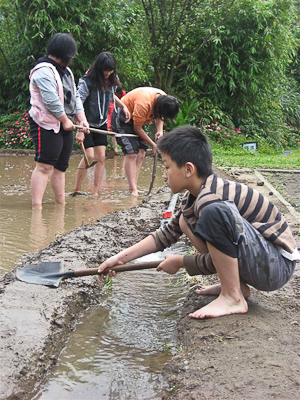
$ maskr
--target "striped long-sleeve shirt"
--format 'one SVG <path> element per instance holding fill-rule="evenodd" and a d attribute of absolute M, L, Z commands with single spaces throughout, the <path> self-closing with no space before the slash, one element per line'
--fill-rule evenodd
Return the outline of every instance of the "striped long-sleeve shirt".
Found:
<path fill-rule="evenodd" d="M 169 223 L 152 234 L 155 240 L 158 250 L 162 250 L 177 242 L 182 234 L 179 224 L 179 219 L 182 214 L 192 232 L 195 232 L 195 227 L 203 208 L 213 202 L 230 200 L 234 202 L 242 217 L 244 218 L 268 240 L 278 247 L 292 254 L 296 248 L 296 243 L 291 231 L 285 219 L 275 205 L 257 191 L 246 185 L 217 177 L 217 175 L 211 174 L 204 182 L 196 199 L 188 191 L 183 197 L 179 211 L 175 215 Z M 211 264 L 208 270 L 213 272 Z"/>

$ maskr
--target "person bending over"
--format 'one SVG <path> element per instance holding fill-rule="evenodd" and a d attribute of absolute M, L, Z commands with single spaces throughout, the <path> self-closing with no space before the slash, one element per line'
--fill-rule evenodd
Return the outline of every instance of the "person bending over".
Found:
<path fill-rule="evenodd" d="M 146 154 L 147 144 L 151 145 L 154 154 L 156 150 L 156 145 L 143 129 L 143 126 L 155 121 L 156 133 L 155 138 L 157 139 L 163 135 L 163 125 L 165 120 L 169 118 L 171 119 L 175 118 L 179 111 L 179 104 L 176 98 L 168 95 L 161 90 L 151 87 L 139 87 L 127 93 L 121 100 L 127 106 L 132 118 L 128 121 L 125 120 L 125 116 L 122 110 L 118 109 L 116 113 L 113 113 L 111 122 L 112 128 L 115 132 L 123 134 L 136 134 L 138 137 L 118 137 L 117 142 L 121 147 L 125 157 L 124 163 L 125 173 L 129 183 L 129 190 L 132 196 L 138 197 L 138 190 L 137 186 L 139 174 L 143 160 Z"/>

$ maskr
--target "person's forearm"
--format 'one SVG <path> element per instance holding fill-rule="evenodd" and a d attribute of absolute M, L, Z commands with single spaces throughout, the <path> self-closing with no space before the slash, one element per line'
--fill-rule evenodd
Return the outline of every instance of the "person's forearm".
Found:
<path fill-rule="evenodd" d="M 59 117 L 55 117 L 63 124 L 68 123 L 69 119 L 66 114 L 64 114 Z"/>
<path fill-rule="evenodd" d="M 124 250 L 119 253 L 120 259 L 124 264 L 135 259 L 140 257 L 157 251 L 157 247 L 154 239 L 153 236 L 149 235 L 149 236 L 132 246 Z"/>
<path fill-rule="evenodd" d="M 123 109 L 125 105 L 115 94 L 114 97 L 116 106 L 121 108 L 122 109 Z"/>
<path fill-rule="evenodd" d="M 144 239 L 136 244 L 128 248 L 123 250 L 117 254 L 109 258 L 102 263 L 99 267 L 99 274 L 103 271 L 108 268 L 113 268 L 115 265 L 124 264 L 142 256 L 158 251 L 155 241 L 153 237 L 149 235 L 149 236 Z"/>
<path fill-rule="evenodd" d="M 155 143 L 152 140 L 146 133 L 143 129 L 142 126 L 138 126 L 134 125 L 134 132 L 140 136 L 142 140 L 143 140 L 150 144 L 151 147 L 155 147 Z"/>
<path fill-rule="evenodd" d="M 163 128 L 164 122 L 160 119 L 159 118 L 155 120 L 156 132 L 156 133 L 160 133 L 163 134 Z"/>
<path fill-rule="evenodd" d="M 77 121 L 78 119 L 79 124 L 86 123 L 87 125 L 87 121 L 86 116 L 84 112 L 80 112 L 82 113 L 77 113 L 76 116 Z"/>

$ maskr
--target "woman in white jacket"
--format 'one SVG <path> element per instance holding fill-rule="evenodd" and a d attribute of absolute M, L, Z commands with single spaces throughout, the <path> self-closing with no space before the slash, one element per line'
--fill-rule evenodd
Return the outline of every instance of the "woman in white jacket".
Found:
<path fill-rule="evenodd" d="M 55 197 L 55 203 L 65 204 L 65 176 L 73 146 L 73 132 L 74 126 L 72 118 L 76 118 L 77 123 L 83 127 L 83 131 L 77 131 L 76 140 L 81 143 L 84 139 L 84 133 L 88 132 L 88 125 L 81 100 L 76 90 L 73 74 L 68 65 L 77 52 L 77 46 L 72 36 L 65 33 L 58 33 L 51 37 L 47 45 L 47 56 L 39 59 L 30 73 L 30 82 L 31 108 L 29 112 L 29 119 L 32 139 L 35 146 L 35 157 L 36 165 L 31 178 L 31 192 L 33 208 L 42 208 L 42 202 L 49 178 Z"/>

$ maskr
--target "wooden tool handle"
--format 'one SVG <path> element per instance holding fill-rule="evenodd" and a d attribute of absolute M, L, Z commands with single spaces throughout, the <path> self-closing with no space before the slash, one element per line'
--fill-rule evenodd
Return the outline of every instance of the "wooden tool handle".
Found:
<path fill-rule="evenodd" d="M 155 268 L 164 260 L 158 260 L 160 261 L 142 262 L 129 264 L 119 265 L 105 269 L 102 273 L 103 275 L 108 274 L 109 271 L 121 272 L 148 269 Z M 91 268 L 89 269 L 82 270 L 78 271 L 75 271 L 75 277 L 82 276 L 87 276 L 100 274 L 98 272 L 98 268 Z"/>
<path fill-rule="evenodd" d="M 83 143 L 84 142 L 80 142 L 81 149 L 83 152 L 84 160 L 87 167 L 89 164 L 88 158 L 86 154 L 85 147 Z"/>
<path fill-rule="evenodd" d="M 89 127 L 89 131 L 91 132 L 104 134 L 108 135 L 112 135 L 118 137 L 123 137 L 121 136 L 128 137 L 139 137 L 139 135 L 133 134 L 120 134 L 112 131 L 108 131 L 94 128 Z M 82 127 L 77 125 L 75 125 L 73 126 L 77 129 L 82 129 Z"/>

